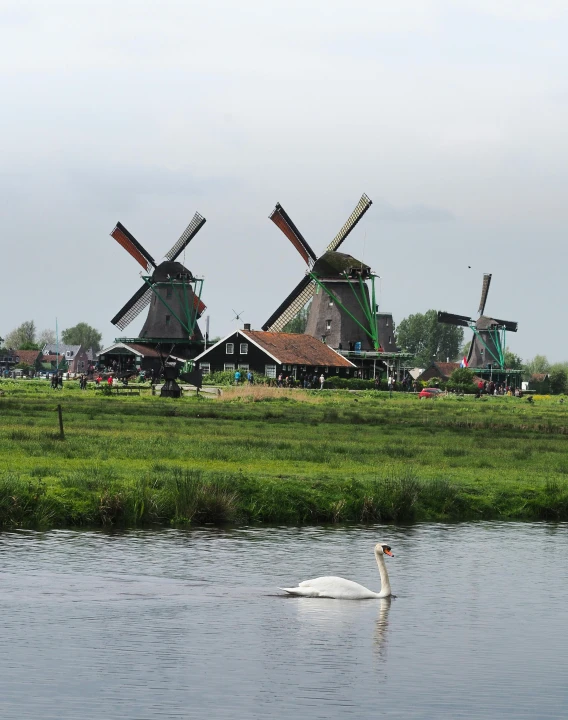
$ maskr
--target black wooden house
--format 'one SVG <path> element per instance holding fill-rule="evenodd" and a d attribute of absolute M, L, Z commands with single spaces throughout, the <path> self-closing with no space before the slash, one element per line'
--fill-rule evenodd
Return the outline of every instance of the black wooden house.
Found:
<path fill-rule="evenodd" d="M 253 331 L 245 324 L 245 329 L 235 331 L 219 341 L 196 357 L 194 361 L 204 374 L 221 371 L 241 371 L 244 375 L 250 370 L 255 374 L 275 378 L 281 373 L 299 380 L 305 374 L 323 374 L 325 378 L 333 376 L 353 377 L 357 368 L 352 362 L 319 340 L 309 335 L 278 332 Z"/>

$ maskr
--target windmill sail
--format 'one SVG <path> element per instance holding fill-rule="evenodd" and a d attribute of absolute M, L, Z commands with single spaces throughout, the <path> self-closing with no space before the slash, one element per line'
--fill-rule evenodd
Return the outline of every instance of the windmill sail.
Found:
<path fill-rule="evenodd" d="M 269 217 L 290 241 L 308 265 L 314 264 L 317 258 L 312 249 L 281 205 L 277 203 L 274 210 Z"/>
<path fill-rule="evenodd" d="M 509 332 L 517 332 L 518 327 L 518 323 L 515 321 L 510 321 L 493 318 L 494 321 L 498 326 L 503 327 Z"/>
<path fill-rule="evenodd" d="M 372 202 L 365 193 L 363 194 L 360 199 L 357 205 L 339 232 L 328 246 L 326 252 L 337 250 L 351 232 L 362 217 L 372 204 Z"/>
<path fill-rule="evenodd" d="M 485 273 L 483 277 L 481 297 L 478 312 L 480 316 L 484 313 L 489 287 L 491 282 L 492 274 Z"/>
<path fill-rule="evenodd" d="M 177 258 L 205 223 L 206 219 L 200 215 L 197 211 L 189 224 L 178 240 L 165 256 L 168 260 L 173 261 Z"/>
<path fill-rule="evenodd" d="M 148 273 L 151 268 L 157 266 L 153 258 L 124 226 L 119 221 L 110 234 L 144 269 Z"/>
<path fill-rule="evenodd" d="M 445 312 L 443 311 L 439 311 L 437 316 L 438 322 L 448 324 L 466 327 L 468 327 L 470 322 L 472 322 L 472 319 L 468 317 Z"/>
<path fill-rule="evenodd" d="M 261 328 L 266 331 L 279 332 L 291 320 L 292 320 L 313 296 L 315 291 L 315 283 L 307 274 L 296 287 L 265 323 Z"/>
<path fill-rule="evenodd" d="M 132 297 L 110 322 L 122 330 L 136 318 L 144 308 L 148 306 L 151 300 L 152 294 L 151 288 L 144 284 Z"/>

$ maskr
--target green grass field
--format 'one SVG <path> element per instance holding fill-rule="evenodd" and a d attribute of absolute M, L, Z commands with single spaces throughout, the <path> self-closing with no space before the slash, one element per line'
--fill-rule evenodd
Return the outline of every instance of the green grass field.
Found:
<path fill-rule="evenodd" d="M 149 396 L 108 397 L 89 389 L 83 392 L 70 383 L 61 391 L 52 391 L 44 381 L 0 381 L 0 527 L 40 527 L 241 522 L 296 523 L 400 521 L 479 518 L 568 519 L 568 407 L 555 398 L 536 398 L 532 406 L 523 399 L 454 397 L 423 401 L 411 395 L 365 392 L 289 391 L 266 388 L 228 390 L 220 399 L 194 397 L 172 400 Z M 56 404 L 62 404 L 66 439 L 60 440 Z"/>

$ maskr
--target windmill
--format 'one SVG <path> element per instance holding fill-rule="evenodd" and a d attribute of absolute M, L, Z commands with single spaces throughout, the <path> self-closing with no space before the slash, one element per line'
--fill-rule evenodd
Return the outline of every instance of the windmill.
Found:
<path fill-rule="evenodd" d="M 442 311 L 438 312 L 438 322 L 471 328 L 474 334 L 470 347 L 467 359 L 468 365 L 474 368 L 480 368 L 505 369 L 505 341 L 506 331 L 517 332 L 518 322 L 497 319 L 484 315 L 485 308 L 492 275 L 487 273 L 483 276 L 481 297 L 478 312 L 479 316 L 477 320 L 467 316 L 457 315 Z"/>
<path fill-rule="evenodd" d="M 372 204 L 367 195 L 363 194 L 355 208 L 343 226 L 319 259 L 279 202 L 269 217 L 290 241 L 307 265 L 307 271 L 303 278 L 261 328 L 266 331 L 279 332 L 312 299 L 305 332 L 320 339 L 335 348 L 379 350 L 374 286 L 373 281 L 375 276 L 367 265 L 349 255 L 338 252 L 339 248 Z M 370 298 L 366 280 L 372 280 L 372 298 Z"/>
<path fill-rule="evenodd" d="M 147 317 L 138 339 L 150 343 L 168 341 L 187 343 L 203 340 L 197 321 L 205 310 L 205 306 L 201 299 L 203 280 L 197 278 L 181 263 L 176 260 L 207 221 L 197 211 L 188 226 L 177 241 L 165 256 L 165 260 L 158 264 L 153 258 L 124 226 L 119 221 L 110 234 L 143 268 L 145 272 L 141 274 L 143 285 L 131 298 L 110 322 L 122 330 L 134 320 L 146 307 L 150 306 Z"/>

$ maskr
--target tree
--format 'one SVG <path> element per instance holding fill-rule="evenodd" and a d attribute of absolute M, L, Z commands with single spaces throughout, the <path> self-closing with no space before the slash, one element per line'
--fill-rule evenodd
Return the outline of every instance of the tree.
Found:
<path fill-rule="evenodd" d="M 435 360 L 444 361 L 448 358 L 452 361 L 458 358 L 463 340 L 464 331 L 462 327 L 437 322 L 437 310 L 429 310 L 423 314 L 419 313 L 411 315 L 399 323 L 397 333 L 397 344 L 415 356 L 415 362 L 418 366 L 427 367 Z"/>
<path fill-rule="evenodd" d="M 540 374 L 542 373 L 547 374 L 550 370 L 550 364 L 546 356 L 540 355 L 536 355 L 532 360 L 528 360 L 525 365 L 527 373 L 529 376 L 536 373 Z"/>
<path fill-rule="evenodd" d="M 515 370 L 520 370 L 524 367 L 522 358 L 509 350 L 505 350 L 504 356 L 505 362 L 505 368 Z"/>
<path fill-rule="evenodd" d="M 80 345 L 85 349 L 92 348 L 94 352 L 100 351 L 101 347 L 102 334 L 94 328 L 86 323 L 82 322 L 75 326 L 62 331 L 62 342 L 68 345 Z"/>
<path fill-rule="evenodd" d="M 297 313 L 295 317 L 290 320 L 282 329 L 282 332 L 290 333 L 303 334 L 305 330 L 311 303 L 309 303 Z"/>
<path fill-rule="evenodd" d="M 8 334 L 5 340 L 6 347 L 16 349 L 38 349 L 35 343 L 36 339 L 36 329 L 34 320 L 24 322 Z"/>
<path fill-rule="evenodd" d="M 568 374 L 563 364 L 556 364 L 551 367 L 549 377 L 551 393 L 555 394 L 562 394 L 566 392 L 568 388 Z"/>
<path fill-rule="evenodd" d="M 474 375 L 473 371 L 467 368 L 458 368 L 453 371 L 447 384 L 447 388 L 458 390 L 462 392 L 473 392 L 475 388 L 473 379 Z"/>
<path fill-rule="evenodd" d="M 38 345 L 42 348 L 47 344 L 55 344 L 56 340 L 56 336 L 54 331 L 48 328 L 49 329 L 45 329 L 38 333 Z"/>

